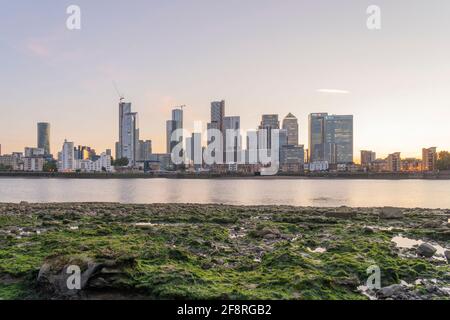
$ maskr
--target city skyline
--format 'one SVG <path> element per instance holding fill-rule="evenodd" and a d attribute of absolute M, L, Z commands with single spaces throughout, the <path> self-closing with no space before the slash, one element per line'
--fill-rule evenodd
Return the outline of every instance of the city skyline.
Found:
<path fill-rule="evenodd" d="M 355 119 L 354 159 L 359 159 L 359 150 L 374 150 L 380 158 L 401 150 L 403 156 L 420 158 L 422 147 L 437 146 L 439 150 L 450 150 L 450 133 L 446 125 L 450 112 L 450 96 L 447 77 L 449 44 L 445 32 L 450 25 L 445 13 L 448 3 L 426 4 L 416 1 L 404 1 L 405 7 L 382 0 L 377 2 L 382 11 L 383 23 L 381 31 L 369 31 L 365 25 L 368 1 L 357 1 L 341 4 L 330 1 L 287 1 L 281 6 L 273 1 L 230 2 L 225 5 L 218 2 L 152 2 L 136 1 L 133 6 L 116 3 L 78 1 L 83 13 L 82 30 L 69 32 L 65 26 L 67 3 L 39 2 L 6 3 L 0 24 L 4 34 L 0 56 L 6 62 L 0 80 L 4 116 L 0 117 L 0 141 L 3 153 L 21 151 L 24 146 L 35 145 L 35 122 L 51 122 L 52 137 L 50 150 L 59 150 L 65 138 L 83 145 L 90 145 L 99 150 L 112 149 L 119 134 L 117 126 L 117 98 L 112 82 L 116 81 L 120 90 L 133 105 L 133 111 L 139 113 L 140 136 L 152 140 L 154 152 L 166 152 L 165 122 L 171 109 L 178 105 L 187 105 L 184 122 L 191 129 L 194 120 L 209 121 L 208 107 L 211 101 L 224 99 L 227 103 L 227 114 L 240 116 L 241 129 L 256 129 L 262 114 L 278 113 L 281 118 L 291 112 L 299 119 L 299 143 L 308 148 L 307 116 L 311 113 L 352 114 Z M 117 23 L 124 12 L 133 17 L 124 28 Z M 421 16 L 420 23 L 412 25 L 405 22 Z M 170 18 L 173 12 L 179 12 L 176 25 Z M 29 28 L 18 28 L 23 25 L 34 26 Z"/>
<path fill-rule="evenodd" d="M 351 158 L 356 163 L 362 163 L 360 153 L 367 151 L 363 149 L 356 150 L 353 148 L 354 134 L 353 129 L 354 125 L 353 120 L 353 115 L 337 115 L 324 112 L 316 113 L 308 114 L 306 143 L 299 143 L 304 149 L 305 155 L 309 152 L 308 157 L 312 161 L 320 161 L 325 160 L 330 163 L 340 162 L 341 163 L 349 163 Z M 154 142 L 153 137 L 145 137 L 145 140 L 141 140 L 140 129 L 137 125 L 138 112 L 131 112 L 132 108 L 132 102 L 123 102 L 124 98 L 120 98 L 119 104 L 119 129 L 118 140 L 128 139 L 127 146 L 123 149 L 119 140 L 112 144 L 115 147 L 102 149 L 103 150 L 114 150 L 116 159 L 123 158 L 131 159 L 132 164 L 139 158 L 138 154 L 143 151 L 139 149 L 139 143 L 150 143 L 149 149 L 156 154 L 170 154 L 175 143 L 171 142 L 169 147 L 170 136 L 175 129 L 190 129 L 184 126 L 184 114 L 183 110 L 186 105 L 172 107 L 171 114 L 171 120 L 166 120 L 166 130 L 164 136 L 164 148 L 155 152 L 153 148 Z M 351 149 L 346 151 L 349 155 L 345 161 L 333 160 L 330 154 L 331 150 L 325 150 L 331 147 L 330 143 L 338 145 L 347 141 L 346 134 L 343 136 L 345 140 L 341 142 L 329 141 L 326 139 L 328 128 L 327 123 L 333 123 L 333 133 L 335 129 L 334 121 L 347 121 L 350 120 L 350 126 L 351 138 L 350 143 Z M 270 127 L 280 129 L 280 134 L 286 129 L 286 143 L 288 140 L 288 132 L 294 130 L 293 128 L 284 128 L 286 122 L 295 119 L 295 136 L 294 141 L 298 139 L 300 130 L 297 117 L 290 112 L 285 116 L 274 114 L 262 114 L 260 124 L 254 128 L 244 129 L 244 134 L 258 129 L 267 128 L 263 123 L 268 122 Z M 52 154 L 48 151 L 48 145 L 53 145 L 50 130 L 51 124 L 47 122 L 37 122 L 37 148 L 45 150 L 45 154 L 49 155 Z M 314 151 L 310 151 L 311 139 L 314 135 L 314 128 L 311 118 L 319 117 L 323 121 L 320 135 L 322 152 L 321 156 L 313 156 Z M 220 104 L 220 117 L 225 121 L 238 121 L 240 124 L 240 116 L 225 116 L 225 100 L 211 102 L 211 119 L 214 124 L 214 117 L 218 117 L 214 111 Z M 201 146 L 204 147 L 208 145 L 208 141 L 206 133 L 211 126 L 211 122 L 201 123 L 204 131 L 201 134 Z M 404 158 L 415 158 L 420 159 L 423 155 L 423 145 L 416 156 L 407 155 L 398 147 L 394 153 L 402 153 Z M 391 153 L 385 155 L 377 153 L 376 159 L 383 159 L 393 154 Z M 30 144 L 8 153 L 16 153 L 35 144 Z M 0 154 L 7 154 L 0 140 Z M 242 129 L 239 124 L 237 127 L 229 128 L 226 125 L 222 131 L 229 129 Z M 128 128 L 128 134 L 122 134 L 122 127 Z M 40 145 L 43 139 L 45 140 L 45 148 Z M 196 133 L 192 123 L 192 134 Z M 63 138 L 63 146 L 66 142 L 68 138 Z M 242 141 L 242 148 L 246 149 L 245 143 Z M 88 145 L 94 149 L 98 148 L 88 143 Z M 185 137 L 181 137 L 179 141 L 184 141 Z M 214 128 L 220 124 L 213 125 Z M 438 146 L 433 149 L 440 149 Z M 45 129 L 45 133 L 41 132 Z M 45 138 L 41 137 L 45 134 Z M 132 132 L 131 136 L 127 137 Z"/>

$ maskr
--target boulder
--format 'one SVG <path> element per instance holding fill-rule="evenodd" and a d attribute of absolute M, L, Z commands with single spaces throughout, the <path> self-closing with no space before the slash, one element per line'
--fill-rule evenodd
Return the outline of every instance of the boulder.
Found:
<path fill-rule="evenodd" d="M 94 276 L 100 272 L 104 265 L 96 262 L 88 258 L 83 258 L 71 261 L 60 258 L 54 258 L 46 261 L 40 268 L 37 278 L 37 284 L 39 289 L 45 293 L 48 293 L 57 298 L 74 298 L 80 296 L 82 290 L 86 288 L 89 282 Z M 69 266 L 78 266 L 81 271 L 80 282 L 81 290 L 69 289 L 68 284 L 69 277 L 73 275 L 73 272 L 68 272 Z"/>
<path fill-rule="evenodd" d="M 417 248 L 417 252 L 419 256 L 428 257 L 432 257 L 435 253 L 438 250 L 431 245 L 427 243 L 423 243 Z"/>
<path fill-rule="evenodd" d="M 400 219 L 404 217 L 404 216 L 403 212 L 401 208 L 389 207 L 385 207 L 383 208 L 382 208 L 379 214 L 379 217 L 383 219 Z"/>
<path fill-rule="evenodd" d="M 387 298 L 394 298 L 397 296 L 398 296 L 403 293 L 406 289 L 405 287 L 399 284 L 395 284 L 393 285 L 381 288 L 382 289 L 378 290 L 377 295 L 378 297 L 386 299 Z"/>

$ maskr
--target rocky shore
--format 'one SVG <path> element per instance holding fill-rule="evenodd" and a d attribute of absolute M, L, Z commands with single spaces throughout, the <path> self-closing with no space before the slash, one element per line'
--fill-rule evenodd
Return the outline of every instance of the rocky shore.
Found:
<path fill-rule="evenodd" d="M 248 206 L 173 204 L 133 205 L 114 203 L 83 203 L 37 204 L 21 203 L 17 204 L 0 204 L 0 299 L 450 299 L 450 210 L 440 210 L 389 208 L 326 208 L 275 206 Z M 79 266 L 81 273 L 80 290 L 67 288 L 69 273 L 72 266 Z M 366 287 L 374 265 L 380 270 L 381 287 Z"/>

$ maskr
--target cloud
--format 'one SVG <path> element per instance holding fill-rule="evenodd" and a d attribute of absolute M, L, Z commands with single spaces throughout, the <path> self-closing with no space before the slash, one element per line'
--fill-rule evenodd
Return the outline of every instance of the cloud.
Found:
<path fill-rule="evenodd" d="M 350 91 L 337 89 L 319 89 L 315 91 L 319 93 L 334 94 L 350 94 Z"/>
<path fill-rule="evenodd" d="M 26 49 L 32 54 L 39 57 L 46 57 L 50 56 L 50 50 L 47 44 L 44 43 L 44 41 L 36 40 L 37 39 L 32 39 L 27 41 L 26 45 Z"/>

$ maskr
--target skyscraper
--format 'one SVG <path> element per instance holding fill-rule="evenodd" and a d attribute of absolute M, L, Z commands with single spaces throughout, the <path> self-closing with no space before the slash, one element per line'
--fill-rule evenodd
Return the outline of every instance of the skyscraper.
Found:
<path fill-rule="evenodd" d="M 296 146 L 299 142 L 299 127 L 297 118 L 291 113 L 289 113 L 283 120 L 282 128 L 286 130 L 287 130 L 287 144 Z"/>
<path fill-rule="evenodd" d="M 152 153 L 152 141 L 150 140 L 139 140 L 136 154 L 136 160 L 139 161 L 149 161 Z"/>
<path fill-rule="evenodd" d="M 184 106 L 179 106 L 181 107 L 177 107 L 172 110 L 172 119 L 167 121 L 166 124 L 166 144 L 167 154 L 171 154 L 174 147 L 179 143 L 183 141 L 183 136 L 181 135 L 178 136 L 178 141 L 171 141 L 171 138 L 174 131 L 178 129 L 183 129 L 183 110 Z"/>
<path fill-rule="evenodd" d="M 312 164 L 312 162 L 320 161 L 324 161 L 324 141 L 325 119 L 328 113 L 314 113 L 309 115 L 308 124 L 309 128 L 309 160 Z"/>
<path fill-rule="evenodd" d="M 329 115 L 325 117 L 324 151 L 324 160 L 331 164 L 348 164 L 353 162 L 353 115 Z"/>
<path fill-rule="evenodd" d="M 74 170 L 75 169 L 74 160 L 74 144 L 73 142 L 69 142 L 65 139 L 61 153 L 61 159 L 60 170 L 63 172 L 70 172 Z"/>
<path fill-rule="evenodd" d="M 241 143 L 240 126 L 240 116 L 230 116 L 228 117 L 224 117 L 224 130 L 223 134 L 224 138 L 225 154 L 225 161 L 230 162 L 236 163 L 240 161 L 240 156 L 242 148 L 241 147 L 242 141 Z M 231 134 L 233 137 L 233 141 L 228 141 L 227 135 Z"/>
<path fill-rule="evenodd" d="M 314 113 L 309 115 L 309 158 L 310 162 L 322 161 L 326 161 L 330 164 L 344 164 L 353 162 L 353 115 L 329 115 L 326 113 Z"/>
<path fill-rule="evenodd" d="M 271 134 L 272 136 L 272 130 L 281 128 L 280 127 L 280 125 L 277 114 L 270 114 L 266 115 L 262 115 L 262 119 L 259 127 L 258 128 L 260 132 L 259 131 L 258 138 L 258 149 L 271 149 L 272 147 L 272 140 Z"/>
<path fill-rule="evenodd" d="M 224 100 L 220 101 L 215 101 L 211 102 L 211 121 L 207 125 L 208 135 L 207 142 L 209 146 L 213 142 L 217 143 L 217 148 L 222 151 L 220 154 L 216 154 L 215 149 L 212 153 L 212 157 L 217 157 L 215 156 L 222 158 L 217 162 L 224 163 L 226 160 L 226 152 L 224 120 L 225 116 L 225 101 Z M 213 129 L 219 130 L 221 132 L 222 142 L 220 143 L 215 141 L 211 132 L 209 132 Z"/>
<path fill-rule="evenodd" d="M 37 124 L 37 147 L 43 149 L 44 149 L 45 155 L 50 155 L 50 124 L 48 123 L 43 123 L 43 122 Z"/>
<path fill-rule="evenodd" d="M 217 101 L 211 102 L 211 122 L 212 124 L 216 124 L 218 129 L 223 133 L 224 129 L 225 106 L 225 101 L 223 100 L 221 101 Z"/>
<path fill-rule="evenodd" d="M 137 119 L 137 113 L 131 112 L 131 103 L 119 102 L 119 142 L 117 146 L 119 151 L 120 152 L 116 152 L 118 158 L 127 158 L 130 166 L 135 165 L 136 156 L 136 152 L 138 140 Z"/>

